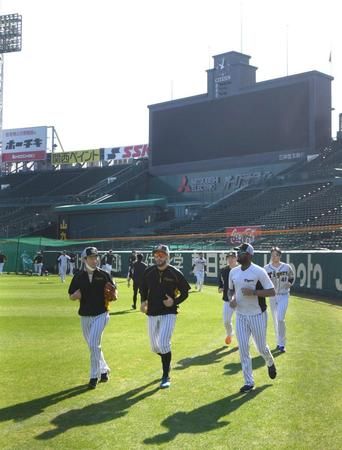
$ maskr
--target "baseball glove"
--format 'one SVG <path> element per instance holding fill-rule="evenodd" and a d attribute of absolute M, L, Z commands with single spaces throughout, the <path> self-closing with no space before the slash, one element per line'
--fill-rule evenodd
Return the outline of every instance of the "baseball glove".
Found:
<path fill-rule="evenodd" d="M 109 305 L 109 302 L 117 300 L 118 296 L 118 291 L 117 293 L 116 285 L 114 285 L 109 282 L 107 282 L 104 287 L 104 299 L 106 308 L 108 309 Z"/>

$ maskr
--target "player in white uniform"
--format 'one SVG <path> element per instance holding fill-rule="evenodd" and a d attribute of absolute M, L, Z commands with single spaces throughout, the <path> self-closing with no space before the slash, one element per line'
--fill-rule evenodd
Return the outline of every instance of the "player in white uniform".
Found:
<path fill-rule="evenodd" d="M 66 253 L 66 251 L 63 251 L 61 255 L 58 258 L 59 270 L 59 274 L 62 282 L 64 283 L 65 281 L 68 265 L 68 261 L 70 260 L 70 255 L 69 257 Z"/>
<path fill-rule="evenodd" d="M 275 296 L 270 298 L 270 304 L 273 320 L 275 334 L 277 341 L 277 347 L 281 353 L 285 353 L 286 337 L 286 330 L 285 317 L 288 305 L 290 290 L 295 278 L 291 266 L 281 261 L 281 250 L 277 247 L 273 247 L 271 250 L 271 262 L 264 267 L 274 285 L 276 294 Z"/>
<path fill-rule="evenodd" d="M 193 263 L 192 270 L 196 278 L 196 290 L 201 291 L 204 283 L 204 278 L 206 271 L 206 260 L 203 256 L 203 253 L 200 252 L 198 257 L 194 259 Z"/>
<path fill-rule="evenodd" d="M 264 269 L 256 264 L 252 263 L 252 258 L 254 251 L 253 247 L 249 243 L 244 243 L 234 250 L 238 250 L 238 261 L 241 265 L 231 270 L 229 276 L 229 286 L 230 306 L 236 309 L 236 333 L 239 346 L 239 350 L 245 385 L 241 387 L 240 392 L 248 392 L 254 388 L 254 380 L 252 370 L 252 361 L 249 352 L 249 346 L 250 336 L 252 336 L 256 345 L 258 351 L 264 359 L 268 368 L 269 377 L 273 380 L 276 376 L 276 370 L 273 357 L 266 342 L 267 320 L 266 304 L 265 297 L 275 296 L 275 289 L 269 277 Z"/>

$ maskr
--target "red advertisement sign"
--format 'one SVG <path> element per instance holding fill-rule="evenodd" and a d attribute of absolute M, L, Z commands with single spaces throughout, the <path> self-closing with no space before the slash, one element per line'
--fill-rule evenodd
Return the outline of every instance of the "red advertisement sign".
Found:
<path fill-rule="evenodd" d="M 252 243 L 254 242 L 257 236 L 260 236 L 262 226 L 258 225 L 259 226 L 248 226 L 230 227 L 226 228 L 226 234 L 229 239 L 231 244 L 239 244 L 243 242 Z"/>

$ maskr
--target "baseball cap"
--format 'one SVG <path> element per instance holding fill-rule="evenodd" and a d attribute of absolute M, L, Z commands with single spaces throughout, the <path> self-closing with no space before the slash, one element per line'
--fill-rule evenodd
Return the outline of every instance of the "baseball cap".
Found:
<path fill-rule="evenodd" d="M 235 251 L 231 251 L 227 253 L 226 256 L 229 257 L 237 257 L 237 255 Z"/>
<path fill-rule="evenodd" d="M 96 247 L 86 247 L 83 251 L 81 255 L 84 258 L 95 255 L 98 256 L 98 251 Z"/>
<path fill-rule="evenodd" d="M 169 249 L 167 245 L 160 244 L 153 250 L 153 254 L 155 254 L 157 252 L 162 252 L 166 254 L 167 255 L 169 255 Z"/>
<path fill-rule="evenodd" d="M 239 247 L 235 247 L 234 250 L 235 250 L 239 253 L 249 253 L 251 255 L 255 254 L 254 253 L 254 249 L 252 245 L 247 243 L 242 243 Z"/>

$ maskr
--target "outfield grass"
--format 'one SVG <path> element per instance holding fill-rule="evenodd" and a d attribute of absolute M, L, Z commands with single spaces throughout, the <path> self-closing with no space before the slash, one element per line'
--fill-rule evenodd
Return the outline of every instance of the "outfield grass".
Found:
<path fill-rule="evenodd" d="M 224 344 L 224 330 L 221 319 L 222 302 L 214 287 L 205 287 L 204 293 L 191 293 L 189 298 L 181 307 L 173 339 L 172 384 L 170 390 L 158 390 L 158 381 L 161 375 L 160 358 L 150 353 L 145 318 L 140 312 L 130 310 L 131 294 L 123 280 L 119 280 L 120 300 L 113 305 L 110 322 L 105 331 L 103 343 L 104 354 L 112 370 L 110 382 L 90 392 L 85 388 L 88 378 L 88 351 L 82 336 L 75 303 L 68 301 L 67 285 L 62 285 L 57 277 L 20 277 L 3 275 L 0 279 L 0 449 L 116 449 L 127 450 L 163 448 L 180 450 L 267 449 L 340 449 L 342 445 L 342 378 L 341 370 L 342 338 L 342 308 L 329 304 L 292 297 L 287 316 L 288 342 L 286 354 L 275 354 L 278 376 L 276 380 L 269 380 L 263 361 L 252 347 L 256 391 L 246 394 L 238 393 L 243 381 L 235 339 L 229 349 Z M 268 339 L 271 349 L 275 347 L 272 324 L 270 319 Z"/>

